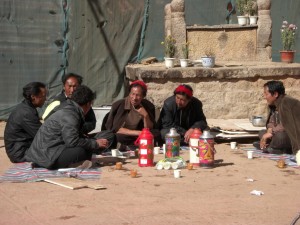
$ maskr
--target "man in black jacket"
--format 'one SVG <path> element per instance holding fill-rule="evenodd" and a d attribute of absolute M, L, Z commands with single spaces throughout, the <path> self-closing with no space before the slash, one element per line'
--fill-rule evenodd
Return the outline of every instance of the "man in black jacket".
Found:
<path fill-rule="evenodd" d="M 9 117 L 5 128 L 4 135 L 4 139 L 6 151 L 9 158 L 11 162 L 16 163 L 25 162 L 24 155 L 26 151 L 30 146 L 41 124 L 36 107 L 42 107 L 46 99 L 46 94 L 47 90 L 44 84 L 39 82 L 32 82 L 23 87 L 23 95 L 24 99 L 12 112 Z"/>
<path fill-rule="evenodd" d="M 162 108 L 159 120 L 159 124 L 161 131 L 161 135 L 164 140 L 166 134 L 170 131 L 170 128 L 175 128 L 181 136 L 181 143 L 189 143 L 190 136 L 193 132 L 194 128 L 198 128 L 202 131 L 207 128 L 207 121 L 202 109 L 202 102 L 193 96 L 193 89 L 188 85 L 182 84 L 177 87 L 174 92 L 174 95 L 166 99 Z"/>
<path fill-rule="evenodd" d="M 64 103 L 67 99 L 71 98 L 73 93 L 76 89 L 76 88 L 82 84 L 82 82 L 83 78 L 79 75 L 72 73 L 68 73 L 62 77 L 63 89 L 61 93 L 56 96 L 46 109 L 42 117 L 45 121 L 48 117 L 61 108 L 64 107 Z M 96 128 L 96 119 L 95 114 L 92 108 L 91 108 L 85 116 L 85 122 L 82 128 L 82 133 L 87 134 Z"/>
<path fill-rule="evenodd" d="M 32 143 L 25 156 L 26 160 L 34 163 L 42 167 L 50 169 L 65 168 L 72 164 L 86 160 L 91 160 L 91 158 L 93 151 L 102 148 L 106 148 L 109 144 L 108 140 L 103 138 L 97 139 L 88 138 L 81 133 L 84 122 L 84 118 L 91 108 L 92 103 L 94 99 L 94 94 L 87 86 L 81 85 L 72 93 L 72 100 L 66 100 L 65 107 L 61 108 L 48 118 L 43 124 L 37 133 Z"/>

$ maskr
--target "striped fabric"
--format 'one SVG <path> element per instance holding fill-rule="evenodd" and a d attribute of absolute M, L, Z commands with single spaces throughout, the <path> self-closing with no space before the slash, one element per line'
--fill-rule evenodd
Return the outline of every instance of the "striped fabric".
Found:
<path fill-rule="evenodd" d="M 32 167 L 31 163 L 26 162 L 24 163 L 16 163 L 1 176 L 0 177 L 0 182 L 34 182 L 49 178 L 75 177 L 76 178 L 85 180 L 88 179 L 100 179 L 101 172 L 101 168 L 96 168 L 84 169 L 82 172 L 81 169 L 74 169 L 70 171 L 65 172 L 61 172 L 57 170 L 50 170 L 43 168 L 36 168 L 32 169 Z"/>
<path fill-rule="evenodd" d="M 249 147 L 247 148 L 241 148 L 241 150 L 248 151 L 253 151 L 253 156 L 255 157 L 268 158 L 276 161 L 281 159 L 285 159 L 286 164 L 291 167 L 295 168 L 299 168 L 300 170 L 300 166 L 297 165 L 296 162 L 292 161 L 292 159 L 295 159 L 295 156 L 288 154 L 277 154 L 263 153 L 262 150 L 259 150 L 254 147 Z"/>

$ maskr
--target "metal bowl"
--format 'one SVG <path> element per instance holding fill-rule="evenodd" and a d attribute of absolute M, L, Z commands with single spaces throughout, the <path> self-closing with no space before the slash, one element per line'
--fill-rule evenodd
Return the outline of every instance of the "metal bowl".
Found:
<path fill-rule="evenodd" d="M 252 122 L 251 120 L 253 126 L 258 127 L 262 127 L 266 126 L 266 119 L 262 116 L 253 116 L 252 118 Z"/>

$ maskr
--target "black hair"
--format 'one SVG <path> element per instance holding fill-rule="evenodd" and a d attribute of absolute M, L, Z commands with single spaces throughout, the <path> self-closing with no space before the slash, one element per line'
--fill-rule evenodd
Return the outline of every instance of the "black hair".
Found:
<path fill-rule="evenodd" d="M 33 82 L 29 83 L 23 87 L 23 97 L 28 100 L 31 101 L 32 99 L 31 100 L 31 95 L 37 96 L 37 95 L 41 93 L 41 88 L 46 88 L 45 84 L 40 82 Z"/>
<path fill-rule="evenodd" d="M 62 82 L 64 86 L 66 82 L 70 77 L 74 77 L 78 81 L 79 85 L 81 85 L 83 80 L 82 76 L 79 75 L 74 73 L 70 73 L 66 74 L 62 76 Z"/>
<path fill-rule="evenodd" d="M 264 87 L 268 87 L 268 91 L 270 92 L 272 96 L 277 92 L 279 96 L 285 94 L 285 88 L 282 82 L 281 81 L 277 81 L 273 80 L 272 81 L 268 81 L 268 82 L 264 84 Z"/>
<path fill-rule="evenodd" d="M 185 96 L 188 100 L 189 99 L 192 97 L 188 95 L 184 92 L 176 91 L 177 88 L 176 88 L 173 93 L 174 93 L 175 96 L 177 94 Z M 191 91 L 192 94 L 193 92 L 193 90 L 191 86 L 186 84 L 180 84 Z"/>
<path fill-rule="evenodd" d="M 143 97 L 146 97 L 147 93 L 147 89 L 142 85 L 138 83 L 133 83 L 131 84 L 130 84 L 129 88 L 129 92 L 131 92 L 131 89 L 134 87 L 141 87 L 142 91 Z"/>
<path fill-rule="evenodd" d="M 76 88 L 76 89 L 73 93 L 71 99 L 81 106 L 93 101 L 95 99 L 95 95 L 93 91 L 88 87 L 84 85 L 80 85 L 80 86 Z"/>

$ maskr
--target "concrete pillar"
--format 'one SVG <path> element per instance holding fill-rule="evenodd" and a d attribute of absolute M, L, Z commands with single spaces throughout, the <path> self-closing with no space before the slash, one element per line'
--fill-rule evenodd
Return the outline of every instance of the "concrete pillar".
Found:
<path fill-rule="evenodd" d="M 186 43 L 186 31 L 185 12 L 185 1 L 183 0 L 172 0 L 171 5 L 171 35 L 175 38 L 176 42 L 177 52 L 175 56 L 177 58 L 182 58 L 183 56 L 181 49 L 182 44 Z"/>
<path fill-rule="evenodd" d="M 167 4 L 167 6 L 166 4 L 164 9 L 165 15 L 165 36 L 171 35 L 172 31 L 171 28 L 172 30 L 171 21 L 171 4 Z"/>
<path fill-rule="evenodd" d="M 258 21 L 257 26 L 258 24 L 257 35 L 257 60 L 270 61 L 272 60 L 271 56 L 272 48 L 271 38 L 272 32 L 272 22 L 270 13 L 271 5 L 271 0 L 257 0 L 258 10 Z"/>

